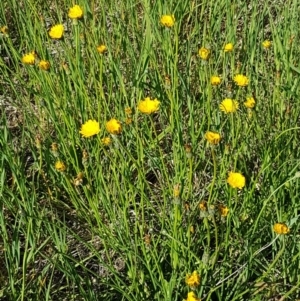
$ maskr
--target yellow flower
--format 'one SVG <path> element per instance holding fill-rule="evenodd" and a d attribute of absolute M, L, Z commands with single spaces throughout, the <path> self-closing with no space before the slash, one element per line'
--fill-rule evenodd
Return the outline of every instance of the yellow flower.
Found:
<path fill-rule="evenodd" d="M 224 52 L 232 52 L 234 47 L 235 46 L 231 43 L 227 43 L 224 47 Z"/>
<path fill-rule="evenodd" d="M 219 106 L 220 110 L 226 113 L 232 113 L 236 112 L 239 107 L 238 101 L 227 98 L 223 100 Z"/>
<path fill-rule="evenodd" d="M 86 138 L 98 134 L 100 131 L 99 123 L 97 121 L 93 120 L 88 120 L 88 121 L 84 123 L 81 127 L 81 130 L 79 131 L 82 135 L 82 136 Z"/>
<path fill-rule="evenodd" d="M 221 135 L 218 133 L 209 131 L 205 133 L 205 139 L 210 143 L 216 145 L 220 142 L 221 138 Z"/>
<path fill-rule="evenodd" d="M 173 192 L 174 199 L 175 198 L 179 198 L 180 194 L 180 186 L 181 185 L 178 184 L 174 185 Z"/>
<path fill-rule="evenodd" d="M 254 108 L 255 104 L 255 101 L 253 97 L 247 97 L 245 102 L 244 103 L 245 107 L 250 108 L 250 109 Z"/>
<path fill-rule="evenodd" d="M 110 145 L 112 141 L 110 137 L 105 137 L 101 139 L 101 142 L 106 146 Z"/>
<path fill-rule="evenodd" d="M 189 292 L 188 295 L 187 299 L 183 301 L 201 301 L 199 298 L 198 299 L 194 292 Z"/>
<path fill-rule="evenodd" d="M 221 78 L 218 76 L 211 76 L 211 77 L 210 81 L 212 85 L 217 86 L 221 83 Z"/>
<path fill-rule="evenodd" d="M 8 33 L 8 28 L 5 24 L 5 26 L 0 27 L 0 31 L 3 35 L 7 35 Z"/>
<path fill-rule="evenodd" d="M 106 45 L 102 44 L 97 47 L 97 51 L 101 54 L 105 53 L 107 50 L 107 49 Z"/>
<path fill-rule="evenodd" d="M 29 53 L 24 55 L 22 58 L 22 63 L 30 65 L 34 65 L 35 61 L 35 57 L 36 57 L 35 51 L 33 51 Z"/>
<path fill-rule="evenodd" d="M 221 204 L 221 205 L 218 206 L 219 212 L 222 217 L 226 217 L 227 216 L 229 212 L 229 208 L 228 207 Z"/>
<path fill-rule="evenodd" d="M 53 39 L 58 39 L 62 38 L 64 32 L 64 28 L 62 24 L 59 24 L 52 26 L 49 32 L 49 36 Z"/>
<path fill-rule="evenodd" d="M 243 87 L 248 85 L 249 81 L 248 77 L 240 74 L 239 74 L 235 76 L 234 77 L 234 81 L 238 86 L 242 86 Z"/>
<path fill-rule="evenodd" d="M 125 120 L 125 124 L 128 125 L 130 125 L 132 123 L 133 119 L 131 118 L 126 118 Z"/>
<path fill-rule="evenodd" d="M 201 47 L 198 52 L 199 55 L 201 59 L 206 60 L 210 57 L 210 50 L 204 47 Z"/>
<path fill-rule="evenodd" d="M 74 19 L 78 19 L 82 18 L 83 14 L 83 12 L 82 8 L 78 5 L 74 5 L 74 6 L 70 8 L 68 14 L 69 18 Z"/>
<path fill-rule="evenodd" d="M 66 169 L 66 168 L 65 164 L 61 161 L 57 161 L 55 164 L 55 169 L 61 172 L 65 171 Z"/>
<path fill-rule="evenodd" d="M 127 115 L 131 115 L 132 113 L 132 109 L 130 107 L 126 107 L 125 110 L 125 114 Z"/>
<path fill-rule="evenodd" d="M 117 121 L 119 120 L 112 118 L 114 119 L 110 119 L 107 123 L 106 121 L 106 130 L 111 134 L 120 134 L 122 131 L 122 126 L 120 122 L 121 121 Z"/>
<path fill-rule="evenodd" d="M 201 201 L 199 204 L 199 209 L 202 211 L 207 211 L 207 202 L 205 201 Z"/>
<path fill-rule="evenodd" d="M 159 110 L 160 103 L 161 102 L 156 99 L 151 100 L 148 96 L 145 100 L 140 101 L 138 104 L 138 110 L 143 113 L 146 114 L 150 114 Z"/>
<path fill-rule="evenodd" d="M 237 188 L 241 189 L 245 186 L 245 182 L 246 182 L 245 178 L 241 173 L 229 172 L 229 175 L 227 179 L 227 183 L 233 188 Z"/>
<path fill-rule="evenodd" d="M 270 40 L 266 40 L 262 42 L 262 46 L 266 49 L 270 48 L 272 44 Z"/>
<path fill-rule="evenodd" d="M 187 274 L 185 280 L 186 284 L 190 287 L 193 288 L 197 288 L 195 287 L 199 286 L 200 282 L 200 277 L 197 271 L 195 271 L 191 274 Z"/>
<path fill-rule="evenodd" d="M 74 180 L 74 185 L 77 186 L 81 185 L 83 182 L 84 177 L 84 173 L 83 172 L 79 172 L 77 175 L 77 176 Z"/>
<path fill-rule="evenodd" d="M 280 234 L 288 234 L 290 231 L 289 227 L 286 224 L 282 223 L 276 223 L 275 225 L 274 223 L 273 229 L 275 233 Z"/>
<path fill-rule="evenodd" d="M 170 27 L 174 26 L 175 20 L 175 19 L 174 15 L 163 15 L 160 20 L 160 23 L 164 26 L 170 28 Z"/>
<path fill-rule="evenodd" d="M 43 60 L 41 60 L 38 65 L 40 69 L 44 70 L 46 71 L 50 69 L 50 65 L 49 61 Z"/>

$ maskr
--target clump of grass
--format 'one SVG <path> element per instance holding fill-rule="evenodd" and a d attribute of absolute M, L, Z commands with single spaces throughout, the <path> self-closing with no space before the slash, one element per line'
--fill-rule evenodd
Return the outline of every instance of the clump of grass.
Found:
<path fill-rule="evenodd" d="M 167 3 L 145 1 L 79 1 L 76 7 L 69 1 L 11 1 L 0 3 L 0 62 L 1 66 L 0 85 L 1 122 L 0 209 L 0 299 L 7 300 L 158 300 L 295 300 L 299 297 L 299 168 L 298 143 L 299 138 L 298 77 L 300 72 L 297 65 L 299 33 L 296 29 L 299 21 L 296 0 L 288 4 L 259 1 L 171 1 Z"/>

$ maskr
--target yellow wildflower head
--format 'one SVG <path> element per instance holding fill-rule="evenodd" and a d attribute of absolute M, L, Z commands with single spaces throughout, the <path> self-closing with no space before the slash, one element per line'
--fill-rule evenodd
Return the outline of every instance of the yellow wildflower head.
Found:
<path fill-rule="evenodd" d="M 271 47 L 272 44 L 270 40 L 266 40 L 262 42 L 262 44 L 263 48 L 267 49 Z"/>
<path fill-rule="evenodd" d="M 74 6 L 70 8 L 68 14 L 69 18 L 74 19 L 78 19 L 82 18 L 83 14 L 83 12 L 82 8 L 78 5 L 74 5 Z"/>
<path fill-rule="evenodd" d="M 198 56 L 199 55 L 201 59 L 206 60 L 208 60 L 210 56 L 210 50 L 208 48 L 202 47 L 201 47 L 198 52 Z"/>
<path fill-rule="evenodd" d="M 223 217 L 226 217 L 227 216 L 229 212 L 229 208 L 228 207 L 221 204 L 218 206 L 218 207 L 220 215 Z"/>
<path fill-rule="evenodd" d="M 200 277 L 197 271 L 195 271 L 191 274 L 187 274 L 185 280 L 186 284 L 190 287 L 193 288 L 197 288 L 195 287 L 199 286 L 200 282 Z"/>
<path fill-rule="evenodd" d="M 180 194 L 180 184 L 176 184 L 175 186 L 174 184 L 173 193 L 174 198 L 179 198 Z"/>
<path fill-rule="evenodd" d="M 93 120 L 88 120 L 88 121 L 84 123 L 81 127 L 81 130 L 79 131 L 82 136 L 86 138 L 89 137 L 93 136 L 99 133 L 100 131 L 99 123 L 97 121 Z"/>
<path fill-rule="evenodd" d="M 210 143 L 216 145 L 220 142 L 221 138 L 221 135 L 218 133 L 209 131 L 205 133 L 205 139 Z"/>
<path fill-rule="evenodd" d="M 237 74 L 239 75 L 234 76 L 234 82 L 239 86 L 243 87 L 248 85 L 249 81 L 248 77 L 241 74 Z"/>
<path fill-rule="evenodd" d="M 49 61 L 43 60 L 41 60 L 38 65 L 40 69 L 44 70 L 46 71 L 50 69 L 50 65 Z"/>
<path fill-rule="evenodd" d="M 110 137 L 105 137 L 101 139 L 102 144 L 106 146 L 109 146 L 110 145 L 112 141 Z"/>
<path fill-rule="evenodd" d="M 5 24 L 4 26 L 0 27 L 0 33 L 2 33 L 4 35 L 8 35 L 8 28 Z"/>
<path fill-rule="evenodd" d="M 160 20 L 160 23 L 164 26 L 169 28 L 173 26 L 174 26 L 175 22 L 175 18 L 174 15 L 163 15 Z"/>
<path fill-rule="evenodd" d="M 234 48 L 234 45 L 231 43 L 227 43 L 224 47 L 224 52 L 232 52 Z"/>
<path fill-rule="evenodd" d="M 247 97 L 245 102 L 244 103 L 244 104 L 246 108 L 250 108 L 250 109 L 254 108 L 255 104 L 255 99 L 252 97 Z"/>
<path fill-rule="evenodd" d="M 189 292 L 186 300 L 183 301 L 202 301 L 198 298 L 197 298 L 196 294 L 192 291 L 190 292 Z"/>
<path fill-rule="evenodd" d="M 101 54 L 105 53 L 107 50 L 107 46 L 103 44 L 102 44 L 97 47 L 97 51 Z"/>
<path fill-rule="evenodd" d="M 79 172 L 74 180 L 74 184 L 75 186 L 79 186 L 79 185 L 83 184 L 84 174 L 83 172 Z"/>
<path fill-rule="evenodd" d="M 125 119 L 125 123 L 126 125 L 130 125 L 133 121 L 133 119 L 129 117 Z"/>
<path fill-rule="evenodd" d="M 113 118 L 111 119 L 107 122 L 106 123 L 106 130 L 111 134 L 120 134 L 122 131 L 122 127 L 121 123 L 117 119 Z"/>
<path fill-rule="evenodd" d="M 29 53 L 24 55 L 22 58 L 22 63 L 30 65 L 34 65 L 35 61 L 36 55 L 35 51 L 33 51 Z"/>
<path fill-rule="evenodd" d="M 219 106 L 220 110 L 226 113 L 232 113 L 236 112 L 239 107 L 238 101 L 227 98 L 223 100 Z"/>
<path fill-rule="evenodd" d="M 276 223 L 275 225 L 274 223 L 273 229 L 275 233 L 280 234 L 288 234 L 290 231 L 289 227 L 286 224 L 282 223 Z"/>
<path fill-rule="evenodd" d="M 55 169 L 61 172 L 65 171 L 66 169 L 66 168 L 65 164 L 61 161 L 60 160 L 56 162 L 55 165 Z"/>
<path fill-rule="evenodd" d="M 220 85 L 221 81 L 221 78 L 218 76 L 211 76 L 210 83 L 211 81 L 211 85 L 216 86 Z"/>
<path fill-rule="evenodd" d="M 141 100 L 138 104 L 138 110 L 143 113 L 146 114 L 150 114 L 158 111 L 159 109 L 160 103 L 161 102 L 156 99 L 151 100 L 149 97 L 148 97 L 143 100 Z"/>
<path fill-rule="evenodd" d="M 201 201 L 199 204 L 199 209 L 202 211 L 207 211 L 207 202 L 205 201 Z"/>
<path fill-rule="evenodd" d="M 125 114 L 127 115 L 131 115 L 132 113 L 132 109 L 130 107 L 126 107 L 125 110 Z"/>
<path fill-rule="evenodd" d="M 62 24 L 59 24 L 55 25 L 50 28 L 49 35 L 52 39 L 58 39 L 62 38 L 64 32 L 64 28 Z"/>
<path fill-rule="evenodd" d="M 53 152 L 57 152 L 59 147 L 58 144 L 59 143 L 53 142 L 51 145 L 51 151 Z"/>
<path fill-rule="evenodd" d="M 233 172 L 229 172 L 229 175 L 227 179 L 227 183 L 233 188 L 237 188 L 242 189 L 245 185 L 245 181 L 246 183 L 245 177 L 240 173 Z"/>

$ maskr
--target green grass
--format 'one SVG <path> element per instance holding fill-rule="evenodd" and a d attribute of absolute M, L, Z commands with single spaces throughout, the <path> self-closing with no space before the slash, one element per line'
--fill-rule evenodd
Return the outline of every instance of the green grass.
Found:
<path fill-rule="evenodd" d="M 68 16 L 68 10 L 74 3 L 70 1 L 5 0 L 0 2 L 0 27 L 7 25 L 9 33 L 0 36 L 0 103 L 1 117 L 0 147 L 0 300 L 130 300 L 150 300 L 183 301 L 191 290 L 185 282 L 186 275 L 196 270 L 201 277 L 201 284 L 194 290 L 197 297 L 207 301 L 268 300 L 300 300 L 300 200 L 300 169 L 299 148 L 300 134 L 299 46 L 300 38 L 298 1 L 244 1 L 240 0 L 168 1 L 133 0 L 113 1 L 77 1 L 84 10 L 84 17 L 74 26 Z M 21 62 L 23 55 L 32 51 L 52 65 L 47 72 Z M 146 116 L 137 110 L 138 102 L 147 97 L 160 100 L 160 111 Z M 84 139 L 78 131 L 89 118 L 100 122 L 100 134 Z M 229 171 L 239 172 L 247 178 L 244 189 L 232 189 L 226 181 Z M 222 113 L 218 106 L 225 97 L 239 101 L 239 110 L 231 114 Z M 104 124 L 112 118 L 120 120 L 123 129 L 121 135 L 109 135 Z M 65 30 L 62 40 L 52 40 L 48 34 L 50 26 L 63 23 Z M 213 147 L 203 137 L 208 130 L 220 133 L 223 139 Z M 174 14 L 176 22 L 172 28 L 166 28 L 159 23 L 162 14 Z M 277 235 L 272 228 L 277 222 L 286 223 L 291 231 L 286 235 Z M 238 73 L 247 75 L 250 85 L 239 88 L 232 79 Z M 200 47 L 209 47 L 212 56 L 205 62 L 197 55 Z M 222 79 L 221 86 L 215 87 L 210 84 L 211 75 L 219 75 Z M 247 97 L 254 97 L 256 104 L 252 111 L 243 105 Z M 54 168 L 58 160 L 63 161 L 67 169 L 61 173 Z M 234 44 L 234 52 L 224 54 L 223 47 L 230 42 Z M 218 205 L 228 206 L 229 214 L 225 217 L 220 215 Z M 97 52 L 99 44 L 105 44 L 108 50 L 104 55 Z M 262 42 L 268 38 L 272 43 L 271 49 L 263 49 Z M 102 142 L 103 137 L 111 137 L 112 144 L 106 147 Z M 199 203 L 207 201 L 207 211 L 200 211 Z M 131 117 L 124 112 L 127 106 L 133 110 Z M 132 118 L 132 123 L 126 124 L 127 117 Z M 179 197 L 173 196 L 178 188 Z M 53 151 L 53 143 L 59 148 Z"/>

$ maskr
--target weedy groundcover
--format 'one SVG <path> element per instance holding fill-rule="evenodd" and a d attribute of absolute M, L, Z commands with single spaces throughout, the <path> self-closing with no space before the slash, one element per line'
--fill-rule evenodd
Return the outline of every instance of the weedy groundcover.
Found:
<path fill-rule="evenodd" d="M 166 300 L 190 301 L 209 300 L 300 300 L 300 239 L 299 214 L 300 171 L 299 150 L 300 129 L 299 84 L 299 11 L 297 1 L 227 1 L 154 1 L 147 0 L 101 1 L 64 1 L 5 0 L 0 3 L 0 100 L 1 120 L 0 143 L 0 300 Z"/>

